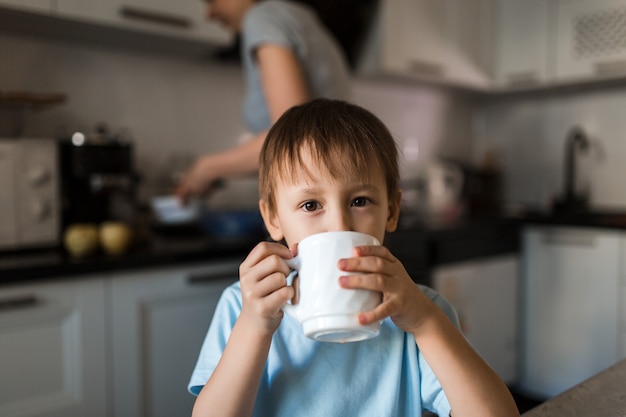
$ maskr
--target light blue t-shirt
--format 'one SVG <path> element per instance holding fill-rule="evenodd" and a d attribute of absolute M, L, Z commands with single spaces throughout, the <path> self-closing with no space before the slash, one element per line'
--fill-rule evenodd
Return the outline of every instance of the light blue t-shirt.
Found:
<path fill-rule="evenodd" d="M 440 384 L 419 350 L 412 335 L 401 330 L 388 318 L 383 321 L 379 335 L 371 340 L 342 344 L 318 342 L 304 336 L 300 324 L 292 317 L 286 314 L 274 335 L 255 404 L 254 416 L 259 417 L 273 416 L 278 417 L 308 416 L 330 417 L 357 416 L 361 417 L 408 416 L 420 417 L 423 410 L 429 410 L 441 416 L 449 416 L 450 406 Z M 232 329 L 241 311 L 241 290 L 238 282 L 225 289 L 220 299 L 188 386 L 188 391 L 197 396 L 215 368 L 225 347 Z M 421 286 L 422 290 L 435 302 L 458 327 L 458 318 L 452 306 L 431 288 Z"/>
<path fill-rule="evenodd" d="M 246 15 L 243 22 L 241 34 L 242 38 L 241 52 L 247 87 L 247 94 L 243 106 L 244 122 L 254 134 L 270 128 L 272 123 L 260 78 L 260 74 L 255 57 L 256 48 L 263 44 L 272 44 L 284 46 L 293 51 L 298 59 L 304 72 L 312 98 L 324 97 L 328 98 L 349 100 L 350 84 L 349 68 L 340 46 L 319 20 L 313 10 L 302 4 L 279 0 L 267 0 L 254 5 Z"/>

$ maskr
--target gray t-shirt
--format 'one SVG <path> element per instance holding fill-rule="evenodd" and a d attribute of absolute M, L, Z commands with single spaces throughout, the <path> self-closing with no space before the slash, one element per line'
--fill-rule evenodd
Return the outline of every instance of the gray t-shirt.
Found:
<path fill-rule="evenodd" d="M 289 48 L 295 53 L 302 67 L 309 84 L 309 90 L 312 98 L 324 97 L 347 100 L 350 94 L 350 75 L 347 62 L 337 42 L 318 19 L 314 11 L 305 5 L 281 0 L 270 0 L 257 3 L 246 15 L 242 29 L 242 44 L 241 51 L 247 86 L 247 94 L 243 107 L 243 115 L 245 123 L 254 134 L 270 128 L 272 123 L 260 78 L 260 75 L 255 56 L 255 49 L 262 44 L 278 44 Z"/>

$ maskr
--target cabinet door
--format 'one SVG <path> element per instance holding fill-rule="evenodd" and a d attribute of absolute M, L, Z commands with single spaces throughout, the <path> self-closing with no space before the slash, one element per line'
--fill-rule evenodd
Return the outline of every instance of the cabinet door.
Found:
<path fill-rule="evenodd" d="M 599 78 L 612 78 L 626 75 L 626 44 L 624 40 L 624 22 L 626 18 L 626 0 L 558 0 L 556 23 L 557 32 L 555 49 L 556 61 L 555 75 L 559 80 L 572 81 Z"/>
<path fill-rule="evenodd" d="M 0 7 L 5 7 L 13 9 L 17 9 L 26 11 L 43 12 L 48 13 L 52 11 L 52 0 L 0 0 Z"/>
<path fill-rule="evenodd" d="M 550 15 L 549 0 L 499 0 L 497 17 L 496 68 L 496 75 L 498 84 L 507 87 L 526 87 L 544 84 L 549 80 L 549 54 L 550 46 L 549 21 Z"/>
<path fill-rule="evenodd" d="M 448 11 L 447 28 L 452 45 L 452 49 L 448 66 L 449 78 L 460 85 L 483 89 L 490 89 L 493 83 L 493 50 L 494 46 L 493 35 L 495 23 L 495 16 L 494 9 L 496 4 L 494 0 L 455 0 L 452 4 L 452 9 Z"/>
<path fill-rule="evenodd" d="M 107 1 L 91 0 L 56 0 L 58 15 L 89 22 L 171 37 L 201 41 L 208 41 L 215 45 L 228 45 L 232 37 L 216 23 L 207 21 L 204 2 L 195 0 L 183 0 L 177 1 L 159 0 L 155 1 L 145 0 L 111 0 Z"/>
<path fill-rule="evenodd" d="M 17 224 L 15 220 L 17 217 L 16 196 L 15 183 L 16 185 L 15 170 L 15 146 L 10 142 L 0 142 L 0 249 L 9 245 L 15 245 L 18 239 L 17 232 Z"/>
<path fill-rule="evenodd" d="M 515 383 L 517 378 L 518 310 L 518 276 L 519 262 L 517 256 L 506 256 L 463 263 L 437 268 L 433 274 L 433 287 L 449 301 L 456 309 L 460 319 L 462 331 L 472 346 L 506 383 Z"/>
<path fill-rule="evenodd" d="M 450 7 L 451 0 L 395 0 L 383 2 L 383 39 L 382 62 L 385 71 L 390 71 L 396 73 L 413 75 L 430 78 L 444 78 L 449 45 L 446 23 L 447 11 Z"/>
<path fill-rule="evenodd" d="M 114 390 L 114 414 L 118 416 L 137 416 L 166 417 L 191 415 L 194 398 L 186 389 L 192 371 L 196 363 L 202 342 L 209 326 L 214 309 L 223 289 L 237 279 L 239 261 L 207 264 L 209 265 L 196 267 L 149 270 L 112 277 L 111 281 L 113 382 Z"/>
<path fill-rule="evenodd" d="M 620 281 L 621 283 L 619 305 L 620 310 L 619 311 L 620 330 L 619 337 L 619 348 L 618 355 L 620 359 L 626 358 L 626 234 L 623 232 L 620 242 Z"/>
<path fill-rule="evenodd" d="M 491 65 L 489 59 L 492 0 L 396 0 L 383 2 L 383 35 L 381 64 L 385 72 L 431 81 L 483 88 L 490 84 L 491 76 L 487 70 Z"/>
<path fill-rule="evenodd" d="M 579 383 L 616 362 L 618 357 L 619 237 L 617 232 L 588 229 L 568 228 L 530 228 L 524 232 L 523 242 L 524 260 L 523 296 L 524 302 L 523 324 L 522 389 L 539 396 L 551 397 Z"/>
<path fill-rule="evenodd" d="M 90 416 L 103 417 L 107 415 L 107 400 L 105 362 L 104 290 L 103 280 L 95 277 L 90 277 L 80 281 L 22 286 L 0 286 L 0 414 L 4 417 L 69 417 Z"/>

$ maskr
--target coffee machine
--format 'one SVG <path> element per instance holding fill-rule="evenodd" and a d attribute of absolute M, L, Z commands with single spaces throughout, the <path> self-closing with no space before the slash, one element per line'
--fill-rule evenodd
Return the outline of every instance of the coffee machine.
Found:
<path fill-rule="evenodd" d="M 62 220 L 63 228 L 72 223 L 100 223 L 106 221 L 116 221 L 133 222 L 137 206 L 137 194 L 138 176 L 134 169 L 133 144 L 129 141 L 124 141 L 100 131 L 98 135 L 88 137 L 80 133 L 74 133 L 71 138 L 61 139 L 60 144 L 61 186 L 62 192 Z"/>

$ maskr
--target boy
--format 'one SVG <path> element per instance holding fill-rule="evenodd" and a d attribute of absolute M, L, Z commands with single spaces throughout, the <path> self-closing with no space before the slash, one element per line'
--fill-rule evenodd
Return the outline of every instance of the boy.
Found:
<path fill-rule="evenodd" d="M 293 287 L 285 283 L 290 270 L 286 263 L 297 251 L 297 242 L 314 233 L 336 230 L 352 230 L 369 234 L 383 241 L 385 233 L 394 231 L 398 221 L 401 197 L 396 144 L 384 124 L 370 112 L 347 102 L 318 99 L 288 110 L 270 130 L 260 157 L 260 210 L 273 242 L 262 242 L 253 249 L 240 267 L 240 281 L 227 289 L 220 300 L 188 388 L 197 396 L 193 416 L 421 416 L 423 410 L 430 410 L 442 416 L 511 416 L 519 414 L 507 387 L 470 347 L 453 323 L 456 317 L 450 305 L 432 290 L 415 284 L 399 261 L 384 246 L 355 248 L 353 258 L 338 261 L 340 270 L 361 273 L 339 278 L 343 288 L 362 288 L 382 292 L 383 302 L 377 307 L 358 316 L 362 325 L 382 320 L 380 335 L 367 341 L 343 344 L 317 342 L 306 338 L 297 322 L 280 309 L 295 296 Z"/>

